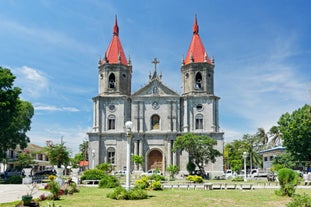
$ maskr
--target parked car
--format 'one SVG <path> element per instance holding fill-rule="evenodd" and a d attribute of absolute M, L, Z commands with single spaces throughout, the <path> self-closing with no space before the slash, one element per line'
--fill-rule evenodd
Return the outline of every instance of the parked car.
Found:
<path fill-rule="evenodd" d="M 152 169 L 148 170 L 148 171 L 141 174 L 141 176 L 150 176 L 154 174 L 158 175 L 162 175 L 161 171 L 157 169 Z"/>
<path fill-rule="evenodd" d="M 267 177 L 268 173 L 266 172 L 262 169 L 252 169 L 250 174 L 252 178 L 259 177 Z"/>
<path fill-rule="evenodd" d="M 225 179 L 232 179 L 234 175 L 231 169 L 227 169 L 225 173 Z"/>
<path fill-rule="evenodd" d="M 42 170 L 44 171 L 37 172 L 33 175 L 35 176 L 43 176 L 56 175 L 56 171 L 54 170 Z"/>

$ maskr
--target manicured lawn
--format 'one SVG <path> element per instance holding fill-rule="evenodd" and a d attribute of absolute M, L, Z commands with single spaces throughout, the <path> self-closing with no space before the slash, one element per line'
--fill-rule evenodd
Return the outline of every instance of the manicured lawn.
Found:
<path fill-rule="evenodd" d="M 80 192 L 70 196 L 62 196 L 60 201 L 54 201 L 55 204 L 64 207 L 103 207 L 107 206 L 112 207 L 119 207 L 123 206 L 132 207 L 144 207 L 155 206 L 160 207 L 179 206 L 218 207 L 228 206 L 233 207 L 260 207 L 264 206 L 283 207 L 289 202 L 291 198 L 275 196 L 273 189 L 258 189 L 241 191 L 243 190 L 211 190 L 213 191 L 195 190 L 188 191 L 185 189 L 180 190 L 174 189 L 176 190 L 167 189 L 163 191 L 148 191 L 149 198 L 144 200 L 127 201 L 125 200 L 114 200 L 106 198 L 106 194 L 112 191 L 111 189 L 101 189 L 94 187 L 81 187 Z M 298 189 L 296 192 L 300 194 L 304 192 L 311 195 L 311 189 Z M 41 207 L 47 206 L 47 203 L 53 201 L 44 201 L 39 203 Z M 12 202 L 9 204 L 0 204 L 0 207 L 10 206 L 10 207 L 14 206 Z"/>

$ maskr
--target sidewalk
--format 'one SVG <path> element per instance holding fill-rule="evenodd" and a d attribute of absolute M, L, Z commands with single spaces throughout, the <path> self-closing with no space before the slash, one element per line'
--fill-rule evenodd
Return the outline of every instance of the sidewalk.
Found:
<path fill-rule="evenodd" d="M 19 200 L 21 200 L 22 195 L 24 195 L 28 193 L 26 192 L 30 192 L 31 184 L 25 185 L 27 184 L 0 184 L 0 203 L 4 203 L 11 202 Z M 46 194 L 49 192 L 45 191 L 43 191 L 37 190 L 33 195 L 34 198 L 38 198 L 41 194 Z M 39 189 L 42 188 L 43 188 L 43 186 L 42 184 L 38 184 Z"/>

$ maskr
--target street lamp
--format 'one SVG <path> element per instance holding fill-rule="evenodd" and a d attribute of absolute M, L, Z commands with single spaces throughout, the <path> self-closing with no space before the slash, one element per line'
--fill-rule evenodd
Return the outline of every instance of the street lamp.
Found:
<path fill-rule="evenodd" d="M 92 169 L 96 168 L 95 167 L 95 149 L 92 149 Z"/>
<path fill-rule="evenodd" d="M 131 154 L 131 146 L 132 130 L 132 125 L 133 125 L 131 121 L 127 121 L 125 124 L 126 135 L 127 139 L 127 152 L 126 169 L 126 190 L 129 191 L 130 189 L 130 170 Z"/>
<path fill-rule="evenodd" d="M 247 152 L 243 152 L 244 164 L 244 181 L 247 181 L 246 176 L 246 164 Z"/>

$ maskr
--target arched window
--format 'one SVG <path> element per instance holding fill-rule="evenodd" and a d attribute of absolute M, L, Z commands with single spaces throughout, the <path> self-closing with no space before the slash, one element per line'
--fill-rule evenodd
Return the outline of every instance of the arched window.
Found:
<path fill-rule="evenodd" d="M 112 130 L 115 129 L 115 116 L 113 115 L 109 115 L 108 118 L 108 130 Z"/>
<path fill-rule="evenodd" d="M 202 114 L 198 114 L 197 116 L 196 114 L 195 121 L 195 129 L 203 129 L 203 115 Z"/>
<path fill-rule="evenodd" d="M 107 86 L 111 89 L 114 89 L 115 87 L 115 76 L 112 72 L 112 74 L 110 74 L 108 81 L 109 79 L 109 85 Z"/>
<path fill-rule="evenodd" d="M 202 87 L 202 76 L 200 72 L 198 72 L 195 77 L 195 89 L 201 89 Z"/>
<path fill-rule="evenodd" d="M 107 150 L 107 162 L 111 164 L 115 164 L 115 149 L 111 147 L 110 146 Z"/>
<path fill-rule="evenodd" d="M 159 126 L 160 118 L 158 115 L 153 115 L 151 118 L 151 128 L 152 130 L 156 130 L 159 129 L 159 128 L 160 124 Z"/>

